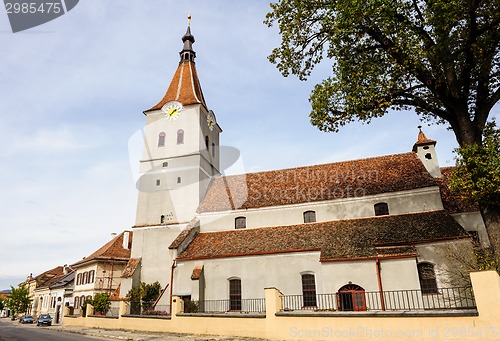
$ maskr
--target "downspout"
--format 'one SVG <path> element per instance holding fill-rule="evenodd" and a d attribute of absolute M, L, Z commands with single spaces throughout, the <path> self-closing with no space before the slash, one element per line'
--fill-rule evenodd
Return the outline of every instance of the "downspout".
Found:
<path fill-rule="evenodd" d="M 384 312 L 385 310 L 385 299 L 384 299 L 382 283 L 381 278 L 381 273 L 380 260 L 377 256 L 376 261 L 376 268 L 378 284 L 380 296 L 381 303 L 381 307 Z"/>
<path fill-rule="evenodd" d="M 172 316 L 172 303 L 173 289 L 173 284 L 174 270 L 176 266 L 176 259 L 174 259 L 171 268 L 170 285 L 170 316 Z"/>

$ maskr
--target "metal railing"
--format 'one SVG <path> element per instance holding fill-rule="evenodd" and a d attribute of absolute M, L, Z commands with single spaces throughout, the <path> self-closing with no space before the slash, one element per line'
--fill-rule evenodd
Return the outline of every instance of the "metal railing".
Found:
<path fill-rule="evenodd" d="M 138 315 L 161 316 L 170 316 L 170 305 L 154 305 L 154 302 L 140 302 L 132 301 L 128 303 L 128 314 L 133 315 Z"/>
<path fill-rule="evenodd" d="M 257 313 L 261 313 L 266 311 L 265 298 L 259 299 L 223 300 L 215 300 L 193 301 L 185 301 L 185 306 L 184 312 L 189 313 L 210 313 L 233 312 L 237 312 L 248 313 L 252 312 Z"/>
<path fill-rule="evenodd" d="M 303 295 L 285 295 L 281 297 L 284 311 L 301 310 L 346 311 L 406 311 L 429 310 L 454 309 L 472 309 L 476 308 L 472 287 L 455 287 L 451 288 L 442 288 L 433 293 L 424 293 L 420 290 L 402 290 L 394 291 L 374 292 L 354 291 L 356 292 L 343 292 L 332 294 L 318 294 L 314 297 L 306 297 L 305 301 Z"/>

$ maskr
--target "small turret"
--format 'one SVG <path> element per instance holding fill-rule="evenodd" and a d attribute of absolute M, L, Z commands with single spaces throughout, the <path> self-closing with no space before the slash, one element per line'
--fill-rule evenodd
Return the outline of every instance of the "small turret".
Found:
<path fill-rule="evenodd" d="M 413 146 L 413 150 L 421 160 L 427 170 L 432 176 L 437 178 L 442 176 L 441 175 L 439 164 L 436 151 L 435 150 L 436 141 L 428 138 L 426 136 L 422 130 L 422 126 L 418 126 L 419 130 L 418 138 L 416 142 Z"/>

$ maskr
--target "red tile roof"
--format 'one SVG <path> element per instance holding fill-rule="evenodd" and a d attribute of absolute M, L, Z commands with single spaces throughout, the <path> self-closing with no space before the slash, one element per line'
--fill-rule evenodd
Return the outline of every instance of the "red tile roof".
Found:
<path fill-rule="evenodd" d="M 141 262 L 141 258 L 130 258 L 125 268 L 122 273 L 122 277 L 125 278 L 131 277 L 134 273 L 136 269 L 140 266 Z"/>
<path fill-rule="evenodd" d="M 342 198 L 355 197 L 421 188 L 437 185 L 433 178 L 427 171 L 418 157 L 414 152 L 320 165 L 222 177 L 213 179 L 205 197 L 198 209 L 199 212 L 210 212 L 254 208 L 330 200 Z"/>
<path fill-rule="evenodd" d="M 476 203 L 468 201 L 464 199 L 457 193 L 453 191 L 449 188 L 449 183 L 450 177 L 455 167 L 444 167 L 440 169 L 441 171 L 441 178 L 437 178 L 436 180 L 440 188 L 441 195 L 443 206 L 446 211 L 451 214 L 456 213 L 475 212 L 479 211 L 479 205 Z"/>
<path fill-rule="evenodd" d="M 467 232 L 450 216 L 444 211 L 432 211 L 422 213 L 412 214 L 379 216 L 370 218 L 343 220 L 284 226 L 231 230 L 225 231 L 199 233 L 186 250 L 179 255 L 178 260 L 206 259 L 308 251 L 321 251 L 320 261 L 327 261 L 381 257 L 392 257 L 415 256 L 414 244 L 460 238 L 468 238 Z"/>
<path fill-rule="evenodd" d="M 76 266 L 95 260 L 119 260 L 128 261 L 130 257 L 133 232 L 125 231 L 129 233 L 129 238 L 128 249 L 123 248 L 123 244 L 124 232 L 116 236 L 96 251 L 87 257 L 73 264 L 72 266 Z"/>
<path fill-rule="evenodd" d="M 413 150 L 415 153 L 417 145 L 418 146 L 431 144 L 435 145 L 437 141 L 427 138 L 424 132 L 420 131 L 418 135 L 417 141 L 415 143 L 413 147 Z"/>
<path fill-rule="evenodd" d="M 36 280 L 37 286 L 37 288 L 43 287 L 47 287 L 55 283 L 61 279 L 65 276 L 64 271 L 64 267 L 62 266 L 58 266 L 54 268 L 46 271 L 34 277 L 34 280 Z"/>
<path fill-rule="evenodd" d="M 181 61 L 173 77 L 169 87 L 163 98 L 153 107 L 144 112 L 147 112 L 161 109 L 167 102 L 174 101 L 178 101 L 184 105 L 197 104 L 201 104 L 206 108 L 207 108 L 201 87 L 194 62 L 188 61 Z"/>

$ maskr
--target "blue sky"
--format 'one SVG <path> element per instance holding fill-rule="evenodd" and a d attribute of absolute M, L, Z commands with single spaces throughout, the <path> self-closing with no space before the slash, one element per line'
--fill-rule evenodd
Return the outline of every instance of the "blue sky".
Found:
<path fill-rule="evenodd" d="M 320 132 L 310 125 L 308 97 L 313 85 L 329 74 L 331 66 L 327 63 L 319 66 L 308 81 L 302 82 L 294 77 L 285 78 L 266 60 L 273 47 L 279 46 L 280 38 L 276 28 L 268 28 L 262 23 L 269 8 L 269 1 L 248 1 L 94 0 L 81 2 L 69 13 L 44 25 L 23 32 L 12 34 L 5 10 L 0 10 L 0 95 L 0 174 L 4 182 L 0 194 L 1 215 L 0 272 L 0 290 L 16 285 L 32 272 L 34 276 L 58 265 L 71 264 L 94 251 L 111 238 L 111 233 L 124 231 L 134 224 L 137 195 L 130 165 L 138 161 L 129 154 L 129 141 L 145 122 L 142 111 L 157 103 L 166 90 L 178 63 L 188 12 L 192 14 L 192 32 L 195 37 L 196 65 L 207 104 L 215 113 L 222 129 L 221 144 L 239 148 L 244 171 L 249 172 L 323 163 L 410 151 L 417 136 L 418 116 L 410 112 L 392 113 L 367 125 L 351 124 L 336 134 Z M 424 126 L 428 138 L 437 140 L 438 157 L 443 166 L 453 164 L 454 135 L 443 126 Z"/>

